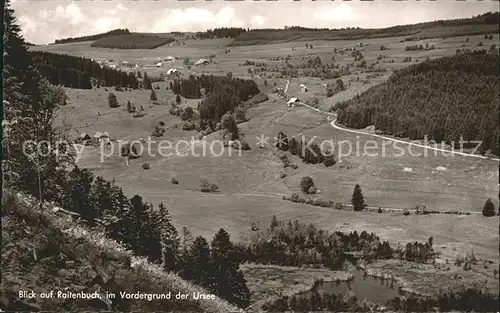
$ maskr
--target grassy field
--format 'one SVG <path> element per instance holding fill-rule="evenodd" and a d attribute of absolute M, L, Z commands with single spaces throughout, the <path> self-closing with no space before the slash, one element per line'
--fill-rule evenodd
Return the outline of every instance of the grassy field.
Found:
<path fill-rule="evenodd" d="M 271 92 L 269 100 L 250 109 L 247 114 L 250 120 L 238 126 L 253 149 L 239 155 L 233 150 L 233 157 L 226 153 L 219 157 L 205 156 L 144 156 L 127 164 L 117 153 L 100 163 L 99 150 L 87 147 L 79 164 L 108 179 L 115 179 L 128 195 L 140 194 L 147 201 L 157 205 L 161 202 L 166 203 L 176 225 L 189 227 L 194 234 L 210 237 L 223 226 L 236 240 L 249 229 L 252 220 L 266 226 L 274 215 L 283 220 L 296 219 L 314 223 L 325 229 L 372 231 L 393 243 L 427 239 L 433 235 L 436 245 L 443 246 L 443 254 L 451 258 L 474 247 L 476 254 L 486 258 L 498 258 L 498 218 L 485 218 L 481 216 L 466 216 L 436 215 L 426 216 L 348 212 L 283 201 L 282 196 L 297 192 L 302 176 L 312 176 L 320 192 L 319 197 L 348 204 L 355 184 L 360 183 L 368 205 L 375 206 L 406 208 L 425 202 L 431 209 L 448 210 L 480 210 L 486 199 L 491 198 L 498 207 L 498 162 L 474 159 L 459 156 L 451 157 L 429 153 L 429 157 L 394 156 L 395 147 L 387 145 L 385 155 L 369 156 L 355 153 L 345 157 L 333 167 L 303 164 L 297 157 L 290 157 L 299 167 L 281 178 L 282 164 L 272 147 L 260 148 L 255 145 L 260 134 L 272 138 L 281 130 L 289 136 L 302 133 L 309 137 L 318 136 L 318 140 L 348 140 L 363 146 L 370 138 L 331 128 L 324 116 L 304 107 L 287 108 L 285 102 Z M 90 43 L 62 44 L 33 49 L 103 59 L 140 61 L 148 74 L 157 75 L 171 67 L 177 67 L 183 76 L 191 73 L 224 74 L 230 71 L 236 76 L 249 78 L 248 66 L 239 66 L 247 60 L 267 63 L 269 68 L 282 66 L 283 62 L 270 59 L 290 55 L 290 63 L 298 65 L 319 55 L 323 63 L 332 62 L 333 49 L 353 48 L 357 41 L 313 42 L 315 48 L 306 50 L 301 42 L 230 48 L 230 53 L 223 53 L 230 40 L 190 40 L 183 46 L 165 46 L 152 50 L 116 50 L 90 47 Z M 454 54 L 462 46 L 473 48 L 482 40 L 485 48 L 498 43 L 498 34 L 488 42 L 481 36 L 426 40 L 420 42 L 400 43 L 401 38 L 381 38 L 366 40 L 363 52 L 368 63 L 375 63 L 379 54 L 387 55 L 377 66 L 385 70 L 380 76 L 369 78 L 366 69 L 352 67 L 352 74 L 341 77 L 349 88 L 327 99 L 325 84 L 331 81 L 308 77 L 280 78 L 279 72 L 267 71 L 253 76 L 260 88 L 268 90 L 275 85 L 284 88 L 290 78 L 288 94 L 304 100 L 318 98 L 320 107 L 326 110 L 337 101 L 349 98 L 386 79 L 396 69 L 409 65 L 402 60 L 410 55 L 417 61 Z M 160 120 L 170 127 L 162 138 L 173 141 L 188 139 L 197 133 L 173 128 L 181 119 L 168 113 L 169 105 L 154 105 L 149 102 L 149 91 L 134 91 L 114 92 L 122 107 L 111 110 L 106 103 L 109 90 L 67 90 L 70 98 L 67 106 L 61 108 L 60 120 L 67 120 L 83 132 L 108 131 L 112 138 L 133 140 L 147 137 Z M 154 67 L 154 61 L 170 55 L 197 59 L 216 53 L 215 63 L 202 67 L 184 68 L 182 59 L 161 68 Z M 143 106 L 145 117 L 137 118 L 126 112 L 126 100 Z M 219 186 L 220 193 L 207 194 L 199 191 L 201 177 Z M 161 83 L 161 89 L 156 91 L 160 104 L 174 101 L 174 95 L 165 89 L 167 83 Z M 432 43 L 437 49 L 425 51 L 405 51 L 405 45 Z M 353 56 L 336 54 L 335 63 L 343 66 L 353 63 Z M 299 94 L 300 83 L 310 87 L 307 93 Z M 221 134 L 215 133 L 206 138 L 208 145 Z M 142 170 L 142 162 L 150 163 L 151 170 Z M 170 183 L 174 176 L 179 180 L 178 186 Z M 189 100 L 186 105 L 196 106 L 197 100 Z M 390 50 L 379 51 L 382 44 Z M 413 153 L 419 152 L 419 148 L 413 148 Z M 380 148 L 383 142 L 376 140 Z"/>

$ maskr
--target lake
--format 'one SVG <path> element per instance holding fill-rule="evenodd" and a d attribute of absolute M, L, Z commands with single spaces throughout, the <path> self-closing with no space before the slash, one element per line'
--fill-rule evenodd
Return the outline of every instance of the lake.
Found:
<path fill-rule="evenodd" d="M 357 299 L 361 301 L 365 299 L 368 301 L 381 305 L 386 305 L 387 301 L 391 300 L 399 295 L 397 286 L 392 284 L 390 280 L 384 280 L 369 276 L 364 276 L 364 272 L 356 268 L 349 272 L 354 276 L 352 280 L 345 282 L 330 282 L 326 281 L 317 283 L 312 290 L 302 293 L 299 295 L 309 297 L 314 292 L 330 294 L 344 295 L 347 291 L 351 291 L 356 295 Z"/>

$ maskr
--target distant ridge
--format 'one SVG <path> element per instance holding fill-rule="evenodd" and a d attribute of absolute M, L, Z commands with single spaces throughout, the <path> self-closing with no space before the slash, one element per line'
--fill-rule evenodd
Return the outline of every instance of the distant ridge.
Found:
<path fill-rule="evenodd" d="M 126 35 L 131 33 L 128 29 L 116 29 L 105 33 L 102 33 L 98 34 L 79 37 L 73 37 L 56 40 L 54 44 L 73 43 L 77 42 L 92 41 L 98 40 L 105 37 L 111 36 L 122 35 Z"/>
<path fill-rule="evenodd" d="M 326 40 L 356 40 L 360 39 L 389 37 L 406 36 L 405 41 L 419 40 L 439 37 L 444 38 L 458 36 L 468 36 L 495 33 L 499 33 L 500 16 L 499 12 L 490 12 L 470 18 L 443 20 L 414 24 L 393 26 L 385 28 L 367 29 L 356 27 L 337 29 L 326 29 L 308 28 L 297 26 L 287 26 L 283 29 L 256 29 L 241 33 L 234 41 L 230 43 L 231 46 L 254 45 L 280 42 Z"/>

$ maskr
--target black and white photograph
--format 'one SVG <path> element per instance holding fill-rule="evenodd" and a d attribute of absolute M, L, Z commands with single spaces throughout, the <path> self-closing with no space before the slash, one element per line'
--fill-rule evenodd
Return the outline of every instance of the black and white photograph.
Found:
<path fill-rule="evenodd" d="M 0 312 L 148 312 L 251 313 L 262 312 L 499 312 L 500 215 L 499 206 L 500 7 L 498 1 L 334 1 L 18 0 L 5 0 L 3 13 L 2 164 Z"/>

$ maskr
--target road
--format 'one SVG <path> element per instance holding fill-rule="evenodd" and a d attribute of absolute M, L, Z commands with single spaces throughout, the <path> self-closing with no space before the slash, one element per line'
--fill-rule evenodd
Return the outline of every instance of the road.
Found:
<path fill-rule="evenodd" d="M 494 158 L 488 157 L 481 155 L 472 154 L 458 151 L 454 151 L 430 146 L 411 142 L 380 135 L 366 132 L 359 130 L 352 129 L 346 128 L 340 126 L 336 123 L 337 115 L 333 113 L 327 112 L 322 111 L 316 108 L 310 106 L 302 102 L 298 103 L 313 110 L 319 113 L 325 114 L 334 118 L 330 123 L 332 127 L 339 130 L 357 134 L 369 136 L 400 143 L 405 144 L 410 146 L 414 146 L 436 151 L 448 153 L 455 155 L 459 155 L 467 157 L 489 160 L 500 162 L 500 158 Z M 289 84 L 289 80 L 287 80 L 287 84 L 285 90 L 285 94 Z"/>

